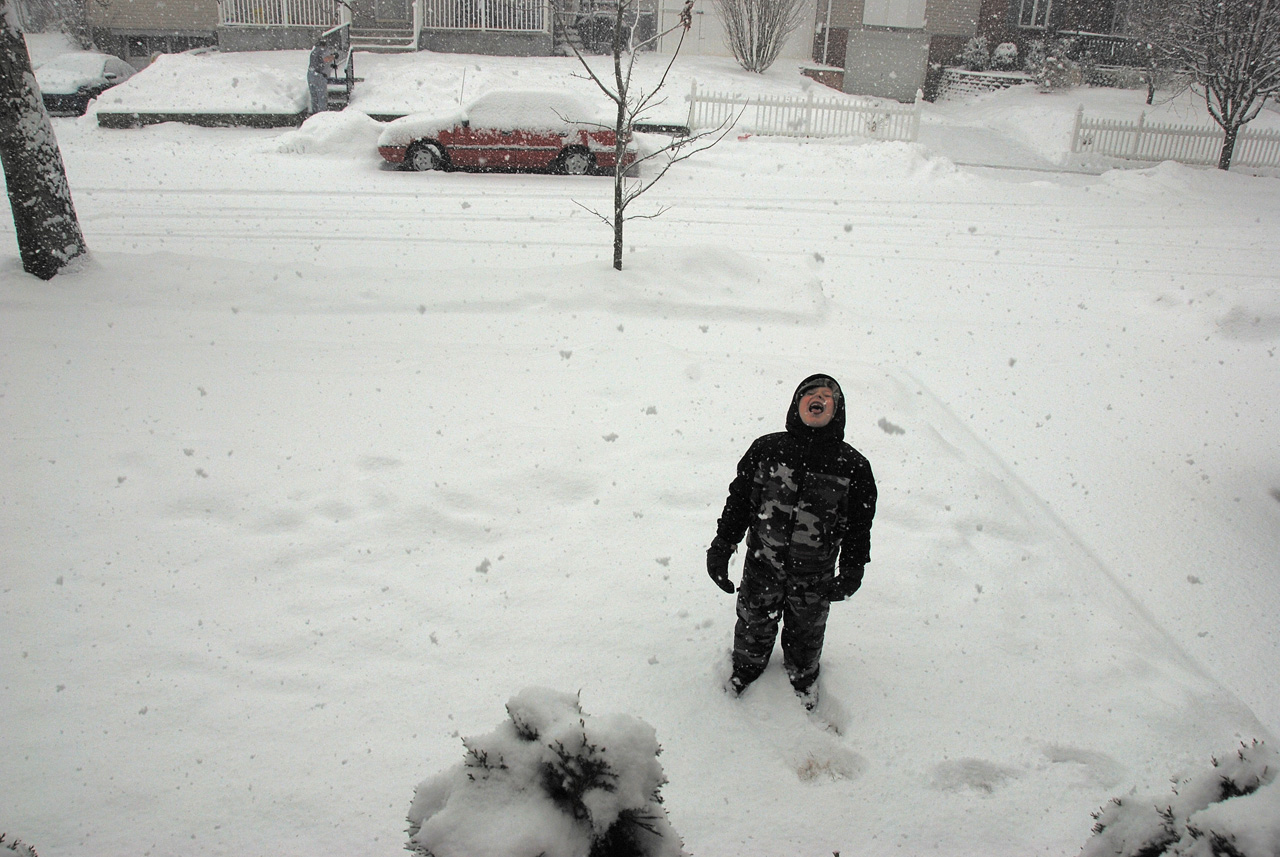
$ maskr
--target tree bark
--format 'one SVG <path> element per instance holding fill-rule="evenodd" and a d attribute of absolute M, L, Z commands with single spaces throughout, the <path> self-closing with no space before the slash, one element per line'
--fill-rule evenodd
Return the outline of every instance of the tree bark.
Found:
<path fill-rule="evenodd" d="M 44 107 L 31 67 L 30 57 L 11 0 L 0 0 L 0 155 L 24 270 L 44 280 L 51 279 L 73 260 L 84 255 L 87 249 L 73 205 L 65 169 L 49 117 Z"/>
<path fill-rule="evenodd" d="M 1239 130 L 1239 125 L 1233 125 L 1224 129 L 1224 138 L 1217 167 L 1221 170 L 1229 170 L 1231 164 Z"/>

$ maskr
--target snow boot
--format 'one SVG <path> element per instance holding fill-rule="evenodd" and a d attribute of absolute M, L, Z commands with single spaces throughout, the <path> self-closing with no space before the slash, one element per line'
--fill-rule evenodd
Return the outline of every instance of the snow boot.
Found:
<path fill-rule="evenodd" d="M 816 710 L 818 703 L 818 691 L 816 682 L 804 689 L 794 688 L 796 694 L 807 712 L 812 712 Z"/>

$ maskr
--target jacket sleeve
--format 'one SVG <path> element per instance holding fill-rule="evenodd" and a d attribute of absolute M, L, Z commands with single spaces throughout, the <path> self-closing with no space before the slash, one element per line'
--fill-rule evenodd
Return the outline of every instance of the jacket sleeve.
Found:
<path fill-rule="evenodd" d="M 860 459 L 852 470 L 848 500 L 848 516 L 841 548 L 840 563 L 841 569 L 870 562 L 870 534 L 877 503 L 877 490 L 870 464 L 864 459 Z"/>
<path fill-rule="evenodd" d="M 717 525 L 717 536 L 731 544 L 737 545 L 742 539 L 753 519 L 755 512 L 752 505 L 752 498 L 758 455 L 758 441 L 750 447 L 737 466 L 737 472 L 729 487 L 729 493 Z"/>

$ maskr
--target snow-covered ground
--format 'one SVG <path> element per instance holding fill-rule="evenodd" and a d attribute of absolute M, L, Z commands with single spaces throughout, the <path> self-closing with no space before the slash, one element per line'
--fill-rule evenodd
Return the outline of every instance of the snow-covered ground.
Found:
<path fill-rule="evenodd" d="M 505 719 L 504 702 L 529 685 L 576 693 L 589 714 L 625 713 L 652 724 L 662 745 L 667 813 L 691 855 L 874 854 L 1067 855 L 1085 844 L 1093 811 L 1115 794 L 1156 793 L 1246 740 L 1272 740 L 1280 717 L 1280 476 L 1275 456 L 1280 332 L 1280 196 L 1275 179 L 1169 165 L 1092 174 L 958 167 L 957 161 L 1069 166 L 1061 128 L 1074 109 L 1142 111 L 1142 94 L 1085 90 L 1044 96 L 1022 90 L 926 107 L 920 144 L 735 138 L 677 167 L 644 199 L 668 212 L 627 226 L 626 270 L 611 270 L 608 231 L 582 207 L 608 205 L 608 179 L 385 171 L 371 145 L 381 126 L 355 109 L 314 118 L 299 130 L 99 129 L 92 116 L 54 121 L 93 261 L 46 284 L 22 274 L 7 212 L 0 226 L 0 427 L 2 434 L 0 633 L 0 829 L 51 856 L 399 854 L 414 786 L 462 760 L 460 737 L 488 732 Z M 825 731 L 804 715 L 776 665 L 739 701 L 721 694 L 733 603 L 705 577 L 703 556 L 737 459 L 755 435 L 780 428 L 793 385 L 814 370 L 835 374 L 850 395 L 848 439 L 871 459 L 882 492 L 865 588 L 831 615 L 823 678 Z M 572 61 L 418 55 L 410 60 L 361 56 L 356 109 L 428 109 L 512 77 L 528 88 L 574 81 Z M 785 67 L 760 79 L 701 58 L 681 63 L 670 110 L 693 78 L 742 90 L 812 86 Z M 179 109 L 193 88 L 152 82 Z"/>

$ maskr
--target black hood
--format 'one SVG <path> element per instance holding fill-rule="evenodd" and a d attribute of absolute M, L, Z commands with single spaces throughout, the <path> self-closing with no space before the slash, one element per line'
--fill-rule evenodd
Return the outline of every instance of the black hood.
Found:
<path fill-rule="evenodd" d="M 811 441 L 839 442 L 843 440 L 846 419 L 844 395 L 838 383 L 831 376 L 820 373 L 808 377 L 798 385 L 793 395 L 786 419 L 786 428 L 788 432 L 800 438 Z M 815 428 L 805 425 L 799 417 L 799 402 L 802 391 L 812 386 L 814 381 L 819 379 L 829 381 L 836 395 L 835 410 L 832 420 L 825 427 Z"/>

